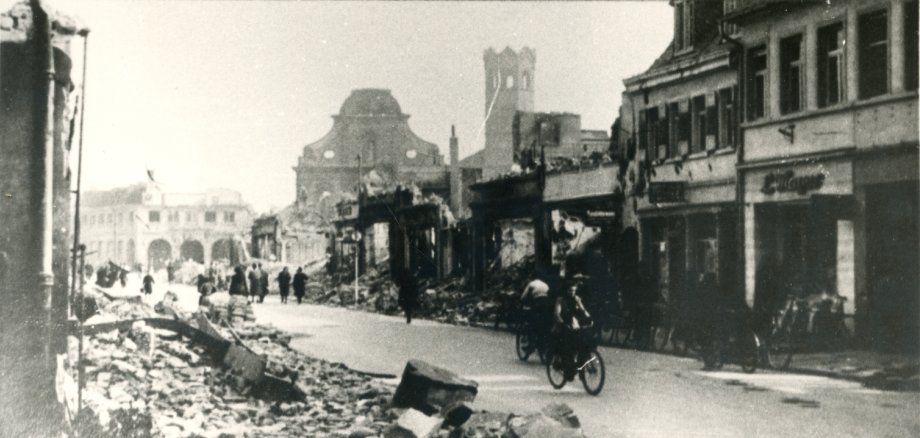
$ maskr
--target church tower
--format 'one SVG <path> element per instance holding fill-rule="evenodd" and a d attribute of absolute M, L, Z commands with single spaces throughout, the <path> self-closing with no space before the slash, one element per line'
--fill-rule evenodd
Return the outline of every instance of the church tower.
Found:
<path fill-rule="evenodd" d="M 517 111 L 534 112 L 534 91 L 535 51 L 525 46 L 518 53 L 508 47 L 498 54 L 491 47 L 484 52 L 485 84 L 485 145 L 483 165 L 483 177 L 487 179 L 508 171 L 513 163 L 513 122 Z"/>

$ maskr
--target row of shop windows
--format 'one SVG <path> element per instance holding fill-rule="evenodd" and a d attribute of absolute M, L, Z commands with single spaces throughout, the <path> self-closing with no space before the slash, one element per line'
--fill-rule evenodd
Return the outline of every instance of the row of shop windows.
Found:
<path fill-rule="evenodd" d="M 680 157 L 695 153 L 723 148 L 734 148 L 737 137 L 736 87 L 727 87 L 714 92 L 645 109 L 639 112 L 639 133 L 638 137 L 640 149 L 651 151 L 651 160 L 661 160 Z"/>
<path fill-rule="evenodd" d="M 867 99 L 891 92 L 890 69 L 891 58 L 889 15 L 887 8 L 859 15 L 857 23 L 858 43 L 857 50 L 858 65 L 855 73 L 858 79 L 856 91 L 859 99 Z M 845 52 L 846 34 L 844 23 L 840 21 L 817 28 L 816 48 L 817 106 L 823 108 L 843 102 L 847 97 Z M 808 48 L 804 46 L 805 39 L 801 33 L 782 38 L 779 42 L 780 93 L 778 97 L 781 114 L 795 113 L 804 109 L 806 87 L 804 58 Z M 761 45 L 747 50 L 747 74 L 746 83 L 748 95 L 747 120 L 755 120 L 765 116 L 767 107 L 768 59 L 766 45 Z M 915 91 L 918 87 L 918 1 L 905 2 L 903 17 L 891 17 L 903 21 L 904 88 Z"/>

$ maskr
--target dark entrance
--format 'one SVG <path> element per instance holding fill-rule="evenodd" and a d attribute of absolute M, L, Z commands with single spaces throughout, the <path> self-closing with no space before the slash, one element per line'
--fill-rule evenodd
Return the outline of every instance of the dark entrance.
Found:
<path fill-rule="evenodd" d="M 204 248 L 200 242 L 193 240 L 186 240 L 180 247 L 180 257 L 183 261 L 190 260 L 200 263 L 204 263 Z"/>
<path fill-rule="evenodd" d="M 918 324 L 920 285 L 918 278 L 918 209 L 918 182 L 873 185 L 866 188 L 866 234 L 868 314 L 872 323 L 870 344 L 889 351 L 916 351 L 920 342 Z"/>

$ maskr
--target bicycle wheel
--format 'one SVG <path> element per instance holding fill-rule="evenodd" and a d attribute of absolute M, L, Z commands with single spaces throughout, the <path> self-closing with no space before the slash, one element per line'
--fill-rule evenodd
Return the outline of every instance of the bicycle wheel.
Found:
<path fill-rule="evenodd" d="M 739 340 L 739 351 L 740 355 L 739 360 L 743 371 L 747 373 L 752 373 L 756 371 L 759 357 L 759 349 L 760 343 L 759 339 L 753 331 L 752 331 Z"/>
<path fill-rule="evenodd" d="M 671 332 L 672 334 L 672 328 L 665 326 L 657 326 L 652 328 L 652 333 L 651 337 L 652 343 L 651 347 L 655 351 L 666 352 L 669 347 Z"/>
<path fill-rule="evenodd" d="M 767 344 L 767 359 L 771 368 L 784 370 L 788 368 L 791 362 L 794 351 L 794 340 L 790 330 L 777 327 L 773 331 Z"/>
<path fill-rule="evenodd" d="M 705 369 L 710 370 L 718 370 L 722 368 L 724 364 L 724 358 L 722 350 L 722 342 L 716 340 L 708 341 L 708 345 L 702 350 L 702 357 Z"/>
<path fill-rule="evenodd" d="M 554 389 L 560 389 L 565 385 L 566 381 L 564 373 L 564 365 L 562 362 L 562 357 L 557 355 L 550 351 L 547 353 L 548 359 L 546 365 L 546 371 L 549 382 Z"/>
<path fill-rule="evenodd" d="M 598 395 L 601 391 L 605 382 L 605 366 L 602 358 L 597 350 L 593 350 L 589 355 L 586 361 L 579 370 L 579 377 L 587 393 L 591 395 Z"/>
<path fill-rule="evenodd" d="M 523 330 L 519 330 L 516 335 L 515 342 L 515 350 L 518 358 L 522 361 L 527 361 L 529 357 L 532 352 L 530 345 L 529 337 L 524 334 Z"/>

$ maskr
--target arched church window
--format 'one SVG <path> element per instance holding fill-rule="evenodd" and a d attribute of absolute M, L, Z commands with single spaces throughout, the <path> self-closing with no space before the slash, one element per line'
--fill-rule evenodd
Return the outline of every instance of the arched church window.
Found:
<path fill-rule="evenodd" d="M 514 87 L 514 76 L 510 75 L 508 75 L 506 79 L 505 84 L 506 88 L 510 89 Z"/>
<path fill-rule="evenodd" d="M 523 89 L 529 89 L 531 86 L 530 81 L 531 83 L 530 73 L 525 71 L 522 76 L 521 87 Z"/>

